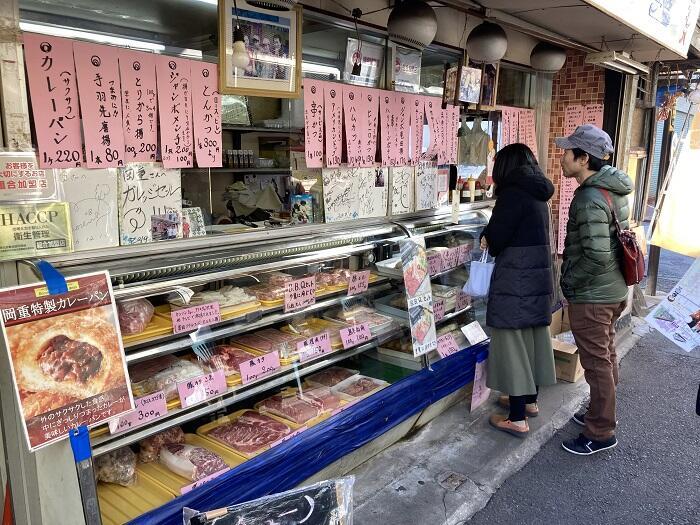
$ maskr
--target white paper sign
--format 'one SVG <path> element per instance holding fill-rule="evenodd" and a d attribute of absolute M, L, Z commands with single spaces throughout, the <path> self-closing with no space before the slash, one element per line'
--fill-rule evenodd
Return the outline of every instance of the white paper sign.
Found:
<path fill-rule="evenodd" d="M 416 169 L 416 192 L 416 211 L 438 208 L 438 193 L 437 189 L 438 175 L 437 167 L 433 162 L 427 161 L 421 161 Z"/>
<path fill-rule="evenodd" d="M 471 345 L 475 345 L 489 338 L 477 320 L 465 326 L 461 327 L 461 331 L 467 339 Z"/>
<path fill-rule="evenodd" d="M 152 217 L 174 212 L 181 216 L 182 210 L 181 181 L 181 174 L 180 169 L 165 169 L 161 163 L 131 163 L 119 170 L 119 221 L 122 245 L 136 244 L 152 241 Z"/>
<path fill-rule="evenodd" d="M 53 169 L 45 169 L 39 168 L 35 154 L 30 152 L 0 152 L 0 202 L 27 201 L 39 201 L 56 199 L 56 192 L 55 173 Z"/>
<path fill-rule="evenodd" d="M 397 215 L 409 213 L 413 211 L 414 207 L 415 181 L 415 167 L 411 166 L 405 166 L 401 167 L 395 167 L 389 168 L 390 172 L 391 188 L 391 209 L 392 215 Z"/>
<path fill-rule="evenodd" d="M 388 168 L 384 167 L 377 167 L 375 168 L 364 168 L 360 170 L 359 175 L 358 195 L 359 209 L 359 218 L 378 217 L 382 217 L 387 215 L 388 198 Z"/>
<path fill-rule="evenodd" d="M 327 168 L 322 171 L 325 218 L 326 222 L 334 222 L 365 218 L 386 216 L 388 203 L 388 172 L 386 168 L 352 168 L 343 167 L 339 168 Z"/>
<path fill-rule="evenodd" d="M 71 168 L 58 170 L 58 182 L 60 199 L 69 203 L 70 208 L 74 247 L 75 251 L 105 248 L 119 245 L 118 211 L 117 207 L 118 177 L 117 169 L 98 169 Z"/>

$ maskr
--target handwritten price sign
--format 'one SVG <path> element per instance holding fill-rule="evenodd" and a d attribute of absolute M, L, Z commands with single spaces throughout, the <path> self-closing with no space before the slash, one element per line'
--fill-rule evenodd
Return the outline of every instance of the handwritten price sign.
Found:
<path fill-rule="evenodd" d="M 451 269 L 456 267 L 458 263 L 459 248 L 453 248 L 445 251 L 441 254 L 442 258 L 442 264 L 443 270 Z"/>
<path fill-rule="evenodd" d="M 428 255 L 428 264 L 429 274 L 432 276 L 439 274 L 443 268 L 443 257 L 438 253 Z"/>
<path fill-rule="evenodd" d="M 326 331 L 318 335 L 309 338 L 301 342 L 297 343 L 297 351 L 300 357 L 300 361 L 303 362 L 316 358 L 327 353 L 332 352 L 330 335 L 328 331 Z"/>
<path fill-rule="evenodd" d="M 461 290 L 458 294 L 456 304 L 456 311 L 460 311 L 466 309 L 471 303 L 471 297 L 463 292 Z"/>
<path fill-rule="evenodd" d="M 458 261 L 459 264 L 463 264 L 469 261 L 471 256 L 472 244 L 461 244 L 457 249 L 459 250 Z"/>
<path fill-rule="evenodd" d="M 364 292 L 368 290 L 370 271 L 366 270 L 364 271 L 359 271 L 350 273 L 348 280 L 349 285 L 348 290 L 348 296 L 356 295 Z"/>
<path fill-rule="evenodd" d="M 437 339 L 437 350 L 440 356 L 443 358 L 447 357 L 459 351 L 460 350 L 452 334 L 449 333 L 442 336 Z"/>
<path fill-rule="evenodd" d="M 231 469 L 227 468 L 228 469 L 223 469 L 210 475 L 200 479 L 193 483 L 185 486 L 180 489 L 180 493 L 184 495 L 195 489 L 216 478 L 229 471 Z"/>
<path fill-rule="evenodd" d="M 372 336 L 369 328 L 366 323 L 360 323 L 340 330 L 340 335 L 343 343 L 343 347 L 346 349 L 365 343 L 371 340 Z"/>
<path fill-rule="evenodd" d="M 223 394 L 227 391 L 227 387 L 224 370 L 217 370 L 217 371 L 199 376 L 177 383 L 177 387 L 182 407 L 186 408 L 210 398 Z"/>
<path fill-rule="evenodd" d="M 443 319 L 445 315 L 445 305 L 444 300 L 440 299 L 436 299 L 433 304 L 433 311 L 435 323 Z"/>
<path fill-rule="evenodd" d="M 279 357 L 279 353 L 275 351 L 255 358 L 251 360 L 240 363 L 240 371 L 243 385 L 253 382 L 274 372 L 281 367 Z"/>
<path fill-rule="evenodd" d="M 220 305 L 216 302 L 206 304 L 172 311 L 171 316 L 173 324 L 173 332 L 176 334 L 193 331 L 200 327 L 210 325 L 221 322 Z"/>
<path fill-rule="evenodd" d="M 284 300 L 284 312 L 294 311 L 315 304 L 316 300 L 316 280 L 315 276 L 311 276 L 292 281 L 287 283 Z"/>
<path fill-rule="evenodd" d="M 163 391 L 158 392 L 142 397 L 135 399 L 135 409 L 120 417 L 109 421 L 109 429 L 111 434 L 116 434 L 131 430 L 146 424 L 167 414 L 166 397 Z"/>

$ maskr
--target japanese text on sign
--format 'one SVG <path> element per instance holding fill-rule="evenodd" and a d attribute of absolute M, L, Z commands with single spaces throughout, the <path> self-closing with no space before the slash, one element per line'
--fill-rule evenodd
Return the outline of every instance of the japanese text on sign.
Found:
<path fill-rule="evenodd" d="M 173 324 L 173 332 L 176 334 L 193 331 L 200 327 L 207 326 L 221 322 L 220 305 L 216 302 L 171 311 L 171 316 Z"/>
<path fill-rule="evenodd" d="M 326 149 L 326 165 L 329 167 L 337 167 L 341 164 L 343 146 L 342 141 L 342 85 L 336 84 L 329 84 L 324 90 L 325 139 Z"/>
<path fill-rule="evenodd" d="M 56 188 L 55 171 L 40 169 L 36 158 L 32 153 L 0 153 L 0 202 L 5 201 L 42 200 L 55 198 Z"/>
<path fill-rule="evenodd" d="M 362 166 L 363 162 L 363 131 L 368 126 L 365 124 L 366 118 L 366 113 L 361 110 L 363 89 L 350 86 L 343 86 L 343 105 L 345 120 L 345 127 L 347 158 L 347 163 L 349 167 L 355 167 Z"/>
<path fill-rule="evenodd" d="M 222 129 L 221 125 L 222 99 L 217 87 L 218 77 L 218 65 L 201 62 L 192 62 L 191 67 L 193 118 L 194 126 L 196 159 L 198 167 L 221 167 L 223 158 L 222 153 Z"/>
<path fill-rule="evenodd" d="M 469 261 L 471 255 L 472 245 L 470 244 L 463 244 L 458 247 L 459 250 L 458 263 L 463 264 Z"/>
<path fill-rule="evenodd" d="M 39 165 L 43 168 L 61 168 L 80 167 L 83 161 L 77 84 L 73 56 L 72 41 L 38 34 L 23 33 L 24 47 L 31 99 L 39 153 Z"/>
<path fill-rule="evenodd" d="M 301 363 L 316 358 L 332 351 L 330 336 L 328 331 L 321 332 L 322 333 L 297 343 L 297 352 L 299 355 Z"/>
<path fill-rule="evenodd" d="M 323 167 L 324 136 L 324 83 L 307 79 L 304 82 L 304 116 L 305 146 L 306 166 L 309 168 Z"/>
<path fill-rule="evenodd" d="M 471 303 L 471 297 L 460 290 L 457 296 L 456 307 L 456 311 L 460 311 L 466 309 Z"/>
<path fill-rule="evenodd" d="M 286 287 L 284 299 L 284 311 L 287 312 L 297 310 L 315 304 L 316 298 L 316 280 L 315 276 L 310 276 L 286 283 Z"/>
<path fill-rule="evenodd" d="M 434 276 L 442 272 L 443 268 L 443 260 L 442 256 L 438 253 L 433 253 L 428 256 L 428 261 L 429 275 Z"/>
<path fill-rule="evenodd" d="M 281 366 L 279 358 L 279 352 L 275 351 L 276 352 L 271 352 L 253 359 L 245 361 L 240 364 L 240 371 L 242 382 L 243 384 L 247 384 L 269 375 L 278 370 Z"/>
<path fill-rule="evenodd" d="M 193 144 L 192 129 L 191 65 L 190 61 L 162 55 L 156 58 L 156 65 L 162 161 L 166 168 L 185 167 L 193 167 Z"/>
<path fill-rule="evenodd" d="M 210 398 L 221 395 L 227 391 L 226 379 L 224 370 L 219 369 L 214 372 L 208 373 L 177 383 L 177 388 L 182 407 L 186 408 Z"/>
<path fill-rule="evenodd" d="M 435 323 L 443 319 L 445 315 L 445 303 L 443 299 L 435 299 L 433 305 L 433 312 Z"/>
<path fill-rule="evenodd" d="M 451 248 L 442 252 L 443 268 L 445 270 L 454 268 L 458 266 L 459 248 Z"/>
<path fill-rule="evenodd" d="M 362 293 L 368 290 L 370 271 L 366 270 L 362 271 L 351 272 L 348 277 L 348 296 L 350 296 Z"/>
<path fill-rule="evenodd" d="M 475 321 L 461 328 L 461 330 L 468 341 L 471 345 L 475 345 L 487 339 L 488 337 L 481 326 L 478 321 Z"/>
<path fill-rule="evenodd" d="M 137 428 L 161 417 L 167 414 L 167 408 L 166 397 L 163 391 L 159 391 L 152 394 L 139 398 L 135 398 L 135 409 L 115 419 L 109 421 L 109 429 L 111 434 L 115 434 L 128 431 Z"/>
<path fill-rule="evenodd" d="M 459 351 L 459 347 L 456 342 L 453 335 L 451 333 L 447 333 L 437 339 L 437 350 L 440 356 L 443 358 L 447 357 Z"/>
<path fill-rule="evenodd" d="M 340 334 L 344 349 L 346 349 L 365 343 L 371 340 L 372 336 L 369 327 L 365 322 L 360 324 L 356 324 L 340 330 Z"/>
<path fill-rule="evenodd" d="M 482 361 L 477 363 L 475 367 L 475 375 L 473 383 L 472 397 L 471 401 L 470 410 L 474 410 L 486 400 L 488 399 L 491 390 L 487 386 L 487 360 Z"/>
<path fill-rule="evenodd" d="M 121 49 L 119 53 L 119 64 L 122 86 L 122 110 L 125 144 L 125 156 L 127 162 L 140 162 L 155 161 L 157 152 L 157 99 L 156 90 L 155 55 Z"/>

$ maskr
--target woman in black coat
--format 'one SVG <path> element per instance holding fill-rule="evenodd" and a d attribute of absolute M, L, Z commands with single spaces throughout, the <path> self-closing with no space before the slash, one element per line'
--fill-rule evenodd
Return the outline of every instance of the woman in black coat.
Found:
<path fill-rule="evenodd" d="M 553 184 L 543 175 L 531 150 L 525 144 L 512 144 L 501 149 L 496 155 L 493 174 L 497 198 L 490 221 L 482 234 L 481 247 L 488 250 L 496 259 L 489 292 L 486 323 L 491 330 L 487 385 L 491 388 L 509 394 L 498 401 L 511 410 L 508 416 L 497 414 L 491 416 L 490 422 L 494 427 L 519 437 L 527 436 L 529 429 L 526 415 L 533 417 L 538 414 L 537 391 L 539 386 L 555 384 L 556 378 L 549 326 L 553 296 L 548 201 L 554 193 Z"/>

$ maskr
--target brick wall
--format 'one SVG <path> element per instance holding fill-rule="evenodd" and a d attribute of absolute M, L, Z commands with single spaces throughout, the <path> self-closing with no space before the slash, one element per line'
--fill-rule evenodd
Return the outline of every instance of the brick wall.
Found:
<path fill-rule="evenodd" d="M 555 186 L 555 192 L 552 202 L 553 202 L 555 229 L 558 225 L 559 207 L 559 187 L 561 176 L 559 161 L 563 151 L 555 146 L 554 139 L 564 135 L 564 119 L 566 106 L 576 104 L 603 104 L 605 84 L 605 77 L 604 70 L 600 67 L 584 63 L 585 54 L 577 51 L 568 51 L 565 65 L 555 76 L 553 81 L 551 113 L 549 134 L 550 140 L 548 151 L 547 167 L 546 174 L 553 182 Z"/>

